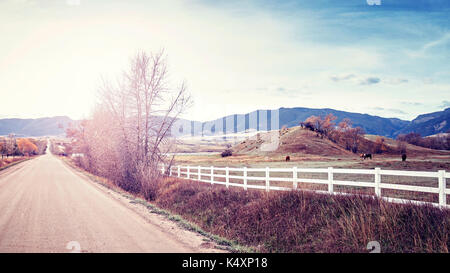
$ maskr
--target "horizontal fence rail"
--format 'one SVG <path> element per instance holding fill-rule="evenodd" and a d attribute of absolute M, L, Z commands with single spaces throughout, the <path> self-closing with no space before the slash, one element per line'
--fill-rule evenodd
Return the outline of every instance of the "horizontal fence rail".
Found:
<path fill-rule="evenodd" d="M 202 166 L 175 166 L 165 167 L 164 164 L 161 168 L 162 173 L 167 175 L 206 183 L 224 185 L 228 188 L 232 186 L 245 188 L 243 190 L 252 189 L 258 189 L 268 191 L 272 190 L 279 191 L 299 190 L 299 183 L 306 183 L 327 185 L 327 190 L 313 190 L 320 193 L 341 194 L 350 194 L 336 190 L 334 186 L 347 186 L 373 189 L 375 195 L 388 201 L 401 203 L 410 202 L 420 204 L 430 204 L 448 208 L 446 197 L 450 192 L 446 185 L 446 179 L 450 177 L 450 173 L 444 170 L 440 170 L 436 172 L 414 171 L 386 170 L 381 170 L 380 168 L 370 169 L 334 169 L 333 167 L 323 168 L 300 168 L 296 167 L 290 168 L 252 168 L 218 167 L 212 166 L 208 167 Z M 438 202 L 428 202 L 382 196 L 382 189 L 438 194 Z M 382 176 L 395 176 L 412 177 L 431 178 L 437 180 L 437 187 L 398 184 L 382 182 Z M 334 174 L 369 175 L 373 177 L 373 181 L 351 181 L 334 179 Z M 322 179 L 300 178 L 299 173 L 321 174 L 327 177 Z M 271 174 L 278 174 L 283 173 L 289 177 L 281 177 L 271 176 Z M 279 186 L 280 182 L 288 182 L 291 186 Z M 264 183 L 259 185 L 249 184 L 249 181 Z M 239 172 L 243 175 L 231 175 L 230 172 Z M 243 183 L 230 182 L 230 179 L 239 180 Z M 277 185 L 272 184 L 277 181 Z"/>

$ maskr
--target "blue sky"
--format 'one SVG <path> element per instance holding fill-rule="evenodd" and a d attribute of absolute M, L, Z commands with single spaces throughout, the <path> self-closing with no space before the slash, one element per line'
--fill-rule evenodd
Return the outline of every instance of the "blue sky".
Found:
<path fill-rule="evenodd" d="M 297 107 L 331 108 L 409 120 L 422 113 L 437 111 L 450 106 L 450 1 L 395 1 L 381 0 L 381 5 L 368 5 L 366 0 L 326 1 L 209 1 L 27 0 L 0 0 L 0 95 L 2 107 L 0 117 L 32 117 L 68 115 L 74 118 L 88 117 L 96 98 L 96 91 L 101 76 L 113 78 L 126 68 L 129 58 L 138 50 L 154 51 L 164 48 L 168 56 L 171 79 L 174 84 L 185 79 L 194 99 L 194 105 L 184 117 L 200 120 L 207 120 L 233 113 L 243 113 L 263 108 Z"/>

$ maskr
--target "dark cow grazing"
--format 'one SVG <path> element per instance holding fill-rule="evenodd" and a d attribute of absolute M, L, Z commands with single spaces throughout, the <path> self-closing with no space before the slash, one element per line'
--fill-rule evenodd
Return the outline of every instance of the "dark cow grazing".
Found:
<path fill-rule="evenodd" d="M 403 162 L 406 161 L 407 155 L 406 154 L 402 154 L 402 160 Z"/>
<path fill-rule="evenodd" d="M 285 162 L 289 162 L 290 160 L 290 156 L 286 156 L 285 160 L 287 161 Z"/>
<path fill-rule="evenodd" d="M 364 159 L 364 160 L 368 158 L 372 159 L 372 154 L 368 153 L 369 154 L 364 153 L 359 155 L 361 156 L 360 157 Z"/>

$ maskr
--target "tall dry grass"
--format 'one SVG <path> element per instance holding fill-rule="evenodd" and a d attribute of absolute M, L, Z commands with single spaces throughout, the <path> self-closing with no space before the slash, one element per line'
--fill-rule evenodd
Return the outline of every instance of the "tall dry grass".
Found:
<path fill-rule="evenodd" d="M 212 186 L 168 177 L 164 183 L 155 201 L 160 206 L 196 223 L 207 231 L 255 248 L 263 252 L 369 252 L 366 248 L 369 241 L 379 241 L 382 252 L 449 252 L 450 213 L 448 209 L 442 210 L 436 207 L 389 203 L 372 197 L 360 196 L 327 195 L 310 192 L 273 192 L 267 194 L 261 191 L 247 191 L 232 188 L 227 189 L 222 186 Z"/>
<path fill-rule="evenodd" d="M 0 168 L 3 168 L 7 166 L 16 163 L 14 162 L 23 161 L 25 159 L 29 158 L 27 157 L 21 157 L 23 156 L 16 157 L 12 157 L 6 158 L 6 155 L 3 160 L 0 157 Z"/>

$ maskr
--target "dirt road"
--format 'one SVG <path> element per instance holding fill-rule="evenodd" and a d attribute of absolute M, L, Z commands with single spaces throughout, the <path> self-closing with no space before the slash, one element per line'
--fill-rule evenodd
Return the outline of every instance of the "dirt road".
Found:
<path fill-rule="evenodd" d="M 68 243 L 75 250 L 80 247 L 81 252 L 194 252 L 195 248 L 181 241 L 174 236 L 160 228 L 157 223 L 150 222 L 100 190 L 90 182 L 76 174 L 55 156 L 47 154 L 40 157 L 12 167 L 0 173 L 0 252 L 69 252 Z"/>

